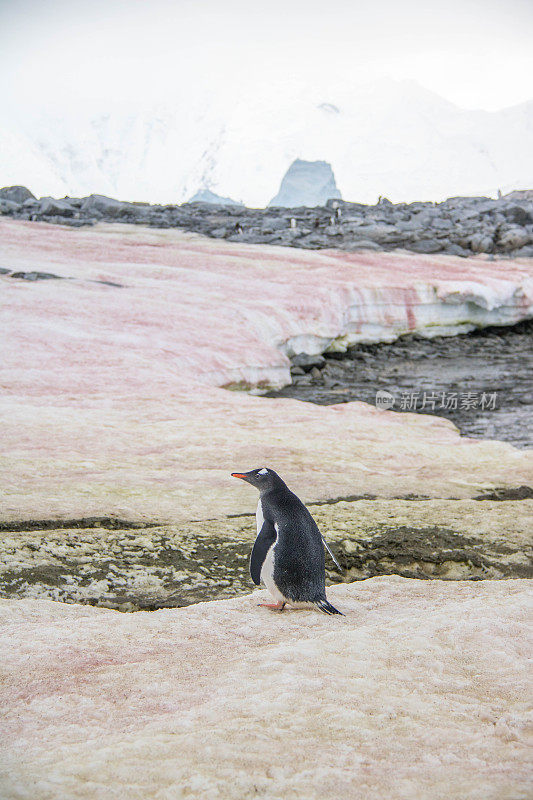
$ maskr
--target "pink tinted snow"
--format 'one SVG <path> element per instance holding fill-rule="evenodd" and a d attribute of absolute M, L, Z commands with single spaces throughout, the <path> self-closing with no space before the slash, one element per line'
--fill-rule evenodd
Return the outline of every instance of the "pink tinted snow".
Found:
<path fill-rule="evenodd" d="M 0 687 L 2 722 L 1 796 L 7 800 L 48 800 L 52 798 L 122 798 L 144 800 L 182 797 L 239 800 L 252 797 L 373 800 L 524 799 L 531 784 L 529 682 L 531 588 L 526 580 L 479 581 L 422 581 L 389 576 L 327 588 L 330 598 L 346 615 L 334 618 L 309 610 L 273 613 L 256 605 L 265 594 L 146 613 L 124 614 L 109 610 L 40 600 L 0 601 L 2 683 Z"/>
<path fill-rule="evenodd" d="M 4 305 L 1 373 L 4 411 L 4 516 L 121 513 L 172 519 L 238 510 L 249 505 L 249 495 L 234 487 L 228 500 L 227 473 L 265 463 L 301 480 L 313 498 L 360 493 L 476 494 L 480 485 L 524 482 L 524 459 L 506 444 L 461 440 L 449 422 L 411 415 L 382 412 L 358 402 L 325 408 L 288 400 L 274 401 L 216 388 L 232 381 L 287 383 L 289 361 L 280 348 L 289 340 L 306 347 L 365 329 L 412 330 L 472 297 L 478 310 L 503 309 L 510 321 L 525 316 L 531 303 L 531 263 L 399 254 L 321 252 L 228 243 L 179 232 L 114 225 L 75 230 L 45 224 L 0 220 L 0 267 L 16 270 L 51 272 L 70 280 L 23 281 L 0 275 Z"/>

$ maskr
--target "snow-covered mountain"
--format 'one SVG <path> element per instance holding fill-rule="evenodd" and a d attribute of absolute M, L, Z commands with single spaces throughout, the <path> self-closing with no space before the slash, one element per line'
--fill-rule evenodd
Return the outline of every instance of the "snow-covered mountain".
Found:
<path fill-rule="evenodd" d="M 330 162 L 342 197 L 351 201 L 374 202 L 380 194 L 394 201 L 437 200 L 456 195 L 496 194 L 533 185 L 533 101 L 496 112 L 463 110 L 414 82 L 382 80 L 371 85 L 318 88 L 270 87 L 269 95 L 232 89 L 231 102 L 219 92 L 182 95 L 157 106 L 141 105 L 134 109 L 119 106 L 105 111 L 63 109 L 29 113 L 22 121 L 5 111 L 0 122 L 0 185 L 25 184 L 37 195 L 76 196 L 99 193 L 124 199 L 179 204 L 203 189 L 261 208 L 278 193 L 282 177 L 295 159 Z"/>

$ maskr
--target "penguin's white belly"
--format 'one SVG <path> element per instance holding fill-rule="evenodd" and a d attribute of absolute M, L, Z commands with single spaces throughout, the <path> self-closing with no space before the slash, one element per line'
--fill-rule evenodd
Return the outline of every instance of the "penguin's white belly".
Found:
<path fill-rule="evenodd" d="M 277 537 L 276 540 L 269 549 L 266 555 L 261 568 L 260 577 L 262 582 L 277 601 L 286 601 L 286 599 L 281 593 L 275 584 L 273 576 L 274 570 L 275 550 L 277 542 Z M 256 513 L 257 533 L 259 534 L 263 525 L 264 519 L 262 509 L 261 500 L 259 500 Z M 275 526 L 277 534 L 277 526 Z"/>
<path fill-rule="evenodd" d="M 274 573 L 275 550 L 277 541 L 271 546 L 268 551 L 262 566 L 260 576 L 262 581 L 275 600 L 287 602 L 287 600 L 279 590 L 274 581 L 273 573 Z"/>

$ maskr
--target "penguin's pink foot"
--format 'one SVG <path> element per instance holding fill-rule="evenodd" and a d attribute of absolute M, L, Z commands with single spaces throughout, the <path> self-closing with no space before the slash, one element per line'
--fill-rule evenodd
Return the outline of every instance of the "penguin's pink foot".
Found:
<path fill-rule="evenodd" d="M 262 603 L 258 604 L 259 606 L 269 608 L 273 610 L 282 611 L 284 608 L 286 604 L 285 602 L 279 602 L 275 604 Z"/>

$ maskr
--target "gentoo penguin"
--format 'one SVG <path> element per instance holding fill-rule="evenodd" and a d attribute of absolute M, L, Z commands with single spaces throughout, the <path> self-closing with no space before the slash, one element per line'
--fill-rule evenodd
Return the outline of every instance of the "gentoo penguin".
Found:
<path fill-rule="evenodd" d="M 315 606 L 325 614 L 342 614 L 327 601 L 325 590 L 325 571 L 324 540 L 315 522 L 307 508 L 274 471 L 264 467 L 245 473 L 232 473 L 233 477 L 239 478 L 256 487 L 261 492 L 256 512 L 257 534 L 250 559 L 250 572 L 255 585 L 263 582 L 277 602 L 273 604 L 260 604 L 281 612 L 287 603 L 294 606 Z"/>

